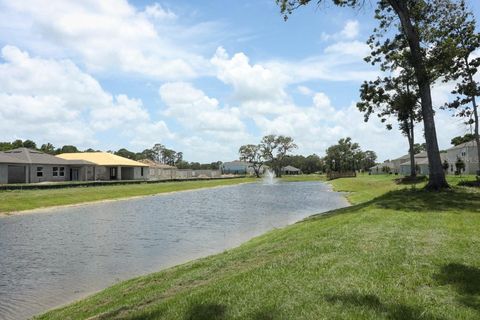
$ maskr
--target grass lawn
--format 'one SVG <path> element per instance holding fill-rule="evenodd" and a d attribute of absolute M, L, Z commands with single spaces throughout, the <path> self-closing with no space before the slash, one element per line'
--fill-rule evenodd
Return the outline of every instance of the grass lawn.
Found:
<path fill-rule="evenodd" d="M 337 189 L 350 192 L 349 197 L 354 206 L 313 217 L 285 228 L 276 230 L 254 239 L 237 248 L 146 276 L 120 283 L 86 299 L 42 315 L 41 319 L 232 319 L 380 319 L 409 320 L 480 319 L 480 190 L 455 187 L 449 192 L 432 193 L 393 183 L 393 176 L 367 176 L 340 179 L 329 182 Z M 453 177 L 450 182 L 455 185 L 460 178 Z"/>
<path fill-rule="evenodd" d="M 7 214 L 11 212 L 54 206 L 75 204 L 103 200 L 115 199 L 158 194 L 162 193 L 187 190 L 211 187 L 230 185 L 254 181 L 250 178 L 235 179 L 196 181 L 170 182 L 150 184 L 137 184 L 106 186 L 84 187 L 57 189 L 0 191 L 0 214 Z"/>

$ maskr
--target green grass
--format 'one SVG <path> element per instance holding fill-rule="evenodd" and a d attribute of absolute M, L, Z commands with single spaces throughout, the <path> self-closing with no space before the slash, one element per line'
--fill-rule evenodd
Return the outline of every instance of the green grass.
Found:
<path fill-rule="evenodd" d="M 7 214 L 11 212 L 55 206 L 77 204 L 103 200 L 107 200 L 150 195 L 170 192 L 229 185 L 254 181 L 249 178 L 197 181 L 170 182 L 150 184 L 135 184 L 106 186 L 82 187 L 55 189 L 0 191 L 0 213 Z"/>
<path fill-rule="evenodd" d="M 326 177 L 325 175 L 313 174 L 306 174 L 304 175 L 283 175 L 281 178 L 282 181 L 289 182 L 294 182 L 313 181 L 326 181 Z"/>
<path fill-rule="evenodd" d="M 409 320 L 480 319 L 480 192 L 476 189 L 454 187 L 450 192 L 430 193 L 407 186 L 394 184 L 392 176 L 361 176 L 356 178 L 339 179 L 330 182 L 335 188 L 350 192 L 349 199 L 355 206 L 312 217 L 304 221 L 282 229 L 278 229 L 256 238 L 235 249 L 159 272 L 120 283 L 88 298 L 42 315 L 40 319 L 295 319 L 380 319 Z M 450 182 L 455 185 L 458 179 L 454 178 Z"/>

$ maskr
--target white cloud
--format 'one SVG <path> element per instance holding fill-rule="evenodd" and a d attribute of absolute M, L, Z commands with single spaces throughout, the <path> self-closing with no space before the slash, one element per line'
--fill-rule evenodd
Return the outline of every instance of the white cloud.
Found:
<path fill-rule="evenodd" d="M 182 126 L 194 129 L 201 132 L 242 132 L 245 128 L 243 123 L 240 119 L 238 109 L 234 108 L 220 108 L 218 100 L 209 97 L 202 91 L 192 86 L 192 84 L 183 82 L 176 82 L 172 83 L 167 83 L 161 86 L 159 92 L 161 98 L 167 107 L 165 111 L 165 115 L 174 117 L 181 122 Z"/>
<path fill-rule="evenodd" d="M 94 78 L 80 70 L 71 60 L 57 60 L 32 57 L 27 53 L 13 46 L 5 46 L 1 51 L 4 63 L 0 63 L 0 121 L 5 124 L 2 139 L 11 140 L 16 138 L 33 139 L 44 142 L 51 142 L 58 145 L 67 144 L 77 144 L 81 146 L 90 146 L 96 142 L 96 133 L 107 130 L 116 130 L 117 134 L 127 136 L 132 132 L 141 132 L 145 126 L 158 126 L 151 119 L 141 100 L 129 98 L 125 95 L 113 96 L 104 90 Z M 167 128 L 163 128 L 163 133 L 170 134 Z"/>
<path fill-rule="evenodd" d="M 54 50 L 78 57 L 91 71 L 101 71 L 134 73 L 158 79 L 180 79 L 196 77 L 200 73 L 204 73 L 208 62 L 199 55 L 185 49 L 183 44 L 176 42 L 176 36 L 188 32 L 188 28 L 171 23 L 177 19 L 175 14 L 157 4 L 150 5 L 143 11 L 139 11 L 124 0 L 106 0 L 102 1 L 90 0 L 83 1 L 41 0 L 32 5 L 31 1 L 2 1 L 0 8 L 10 16 L 20 16 L 25 23 L 16 30 L 16 41 L 22 41 L 22 38 L 42 38 L 43 47 L 51 46 Z M 188 37 L 188 42 L 196 39 Z M 38 47 L 34 45 L 30 49 L 34 50 Z M 26 46 L 31 41 L 25 41 Z M 201 38 L 197 33 L 200 42 Z"/>
<path fill-rule="evenodd" d="M 356 20 L 347 20 L 342 30 L 336 33 L 330 34 L 323 32 L 322 31 L 321 38 L 323 41 L 334 40 L 350 40 L 354 39 L 359 35 L 360 31 L 360 25 L 358 21 Z"/>
<path fill-rule="evenodd" d="M 302 95 L 309 96 L 313 94 L 313 92 L 309 87 L 302 85 L 298 86 L 297 87 L 298 93 L 299 91 Z"/>
<path fill-rule="evenodd" d="M 345 25 L 343 29 L 340 33 L 341 35 L 347 39 L 353 39 L 357 37 L 359 33 L 359 22 L 356 20 L 348 20 Z"/>

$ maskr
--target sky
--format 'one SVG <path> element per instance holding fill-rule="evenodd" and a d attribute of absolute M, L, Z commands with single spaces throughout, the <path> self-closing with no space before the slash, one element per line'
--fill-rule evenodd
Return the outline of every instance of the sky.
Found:
<path fill-rule="evenodd" d="M 0 0 L 0 141 L 33 139 L 38 144 L 49 142 L 57 146 L 72 144 L 84 149 L 116 150 L 123 148 L 138 152 L 159 143 L 183 153 L 185 160 L 202 162 L 229 161 L 238 158 L 238 149 L 242 144 L 258 143 L 263 135 L 280 134 L 292 136 L 298 145 L 297 154 L 324 154 L 326 148 L 342 138 L 349 136 L 365 150 L 374 150 L 381 161 L 407 154 L 408 143 L 398 130 L 387 131 L 376 117 L 365 123 L 362 115 L 356 108 L 361 82 L 378 77 L 378 70 L 362 60 L 370 52 L 365 42 L 376 23 L 372 17 L 372 6 L 357 10 L 337 8 L 330 4 L 301 8 L 285 22 L 274 0 L 173 0 L 159 1 L 91 0 L 75 1 L 55 0 L 17 1 Z M 452 137 L 470 132 L 461 120 L 439 109 L 436 113 L 437 133 L 441 149 L 449 148 Z M 434 106 L 438 108 L 449 98 L 451 84 L 438 84 L 433 89 Z M 475 0 L 468 2 L 476 16 L 480 16 L 480 4 Z M 417 129 L 417 141 L 422 142 L 422 124 Z"/>

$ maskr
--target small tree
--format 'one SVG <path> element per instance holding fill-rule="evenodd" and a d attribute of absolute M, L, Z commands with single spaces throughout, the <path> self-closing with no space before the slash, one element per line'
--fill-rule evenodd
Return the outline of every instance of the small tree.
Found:
<path fill-rule="evenodd" d="M 239 148 L 240 159 L 249 163 L 253 169 L 256 176 L 258 178 L 260 177 L 260 173 L 261 169 L 264 164 L 263 158 L 261 150 L 261 146 L 259 145 L 247 144 L 249 145 L 244 145 Z"/>
<path fill-rule="evenodd" d="M 447 172 L 448 174 L 448 171 L 450 167 L 450 166 L 447 160 L 444 160 L 443 163 L 443 168 L 446 174 Z"/>
<path fill-rule="evenodd" d="M 465 164 L 463 160 L 459 158 L 457 158 L 457 160 L 455 164 L 456 170 L 456 174 L 461 175 L 462 172 L 465 171 Z"/>

